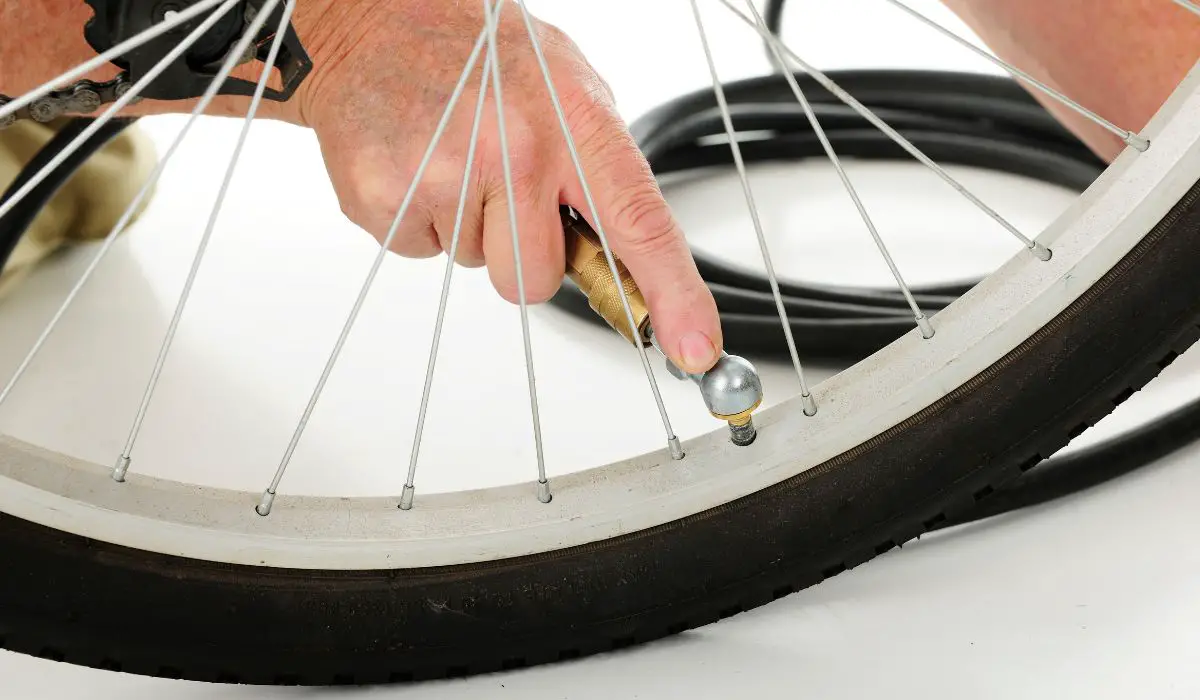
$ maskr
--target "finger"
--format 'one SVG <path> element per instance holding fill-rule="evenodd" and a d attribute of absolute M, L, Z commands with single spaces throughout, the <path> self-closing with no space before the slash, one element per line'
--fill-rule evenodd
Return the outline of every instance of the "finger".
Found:
<path fill-rule="evenodd" d="M 534 188 L 519 188 L 516 192 L 516 208 L 526 300 L 530 304 L 546 302 L 557 292 L 562 283 L 565 272 L 565 243 L 559 210 L 559 197 L 556 189 L 538 187 Z M 483 212 L 483 246 L 489 272 L 493 285 L 503 298 L 516 304 L 520 301 L 510 224 L 508 200 L 502 186 L 485 200 Z"/>
<path fill-rule="evenodd" d="M 410 225 L 402 225 L 401 231 L 393 241 L 390 247 L 391 251 L 403 257 L 414 259 L 425 259 L 435 257 L 442 253 L 443 249 L 436 231 L 430 223 L 420 224 L 414 223 Z"/>
<path fill-rule="evenodd" d="M 572 127 L 577 137 L 582 163 L 604 230 L 615 254 L 625 263 L 645 297 L 659 344 L 677 365 L 690 373 L 701 373 L 713 367 L 724 344 L 719 315 L 712 294 L 700 276 L 685 239 L 646 162 L 621 120 L 608 107 L 596 106 L 584 112 Z M 566 202 L 590 220 L 592 216 L 576 177 L 572 176 L 566 189 Z"/>
<path fill-rule="evenodd" d="M 442 253 L 442 246 L 434 227 L 429 202 L 436 201 L 437 191 L 428 184 L 419 187 L 401 219 L 396 221 L 402 202 L 395 192 L 405 192 L 409 185 L 402 182 L 403 188 L 396 186 L 397 181 L 388 163 L 362 157 L 341 168 L 331 168 L 331 174 L 335 172 L 339 174 L 334 180 L 343 213 L 353 222 L 369 233 L 381 244 L 388 243 L 390 251 L 409 258 L 429 258 Z"/>
<path fill-rule="evenodd" d="M 434 257 L 442 253 L 443 249 L 438 234 L 430 220 L 419 207 L 413 206 L 397 226 L 394 221 L 396 210 L 373 207 L 361 214 L 346 212 L 348 216 L 373 236 L 381 245 L 386 242 L 393 225 L 396 225 L 396 230 L 389 245 L 389 251 L 407 258 L 422 259 Z"/>
<path fill-rule="evenodd" d="M 455 192 L 455 198 L 436 211 L 434 227 L 442 249 L 449 254 L 453 251 L 456 262 L 463 267 L 474 268 L 482 267 L 485 262 L 483 243 L 483 203 L 477 187 L 469 187 L 467 199 L 463 208 L 460 224 L 458 220 L 461 191 Z M 455 246 L 456 224 L 458 229 L 457 236 L 457 246 Z"/>
<path fill-rule="evenodd" d="M 396 226 L 396 230 L 387 249 L 402 257 L 418 259 L 431 258 L 442 254 L 442 242 L 438 238 L 438 232 L 433 227 L 433 222 L 423 206 L 414 203 L 404 215 L 403 219 L 396 225 L 395 218 L 396 214 L 393 210 L 385 220 L 389 222 L 379 232 L 371 231 L 381 245 L 385 241 L 392 226 Z"/>

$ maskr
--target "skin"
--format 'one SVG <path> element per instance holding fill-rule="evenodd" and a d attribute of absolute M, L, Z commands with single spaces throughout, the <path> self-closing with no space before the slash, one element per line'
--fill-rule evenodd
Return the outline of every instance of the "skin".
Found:
<path fill-rule="evenodd" d="M 1137 132 L 1141 130 L 1200 57 L 1200 18 L 1167 0 L 943 0 L 1000 56 L 1120 126 Z M 1116 136 L 1040 92 L 1033 94 L 1103 158 L 1110 160 L 1120 153 L 1125 144 Z"/>
<path fill-rule="evenodd" d="M 287 104 L 265 103 L 261 115 L 315 129 L 330 176 L 347 217 L 382 240 L 482 25 L 482 2 L 433 0 L 300 0 L 293 22 L 317 66 L 296 97 Z M 1200 43 L 1200 20 L 1166 0 L 945 0 L 997 53 L 1127 128 L 1139 130 L 1195 61 Z M 616 110 L 611 92 L 570 39 L 554 26 L 539 22 L 537 29 L 610 242 L 644 291 L 661 345 L 688 372 L 705 372 L 717 358 L 723 337 L 713 298 L 698 274 L 681 231 L 646 164 Z M 556 292 L 564 273 L 563 239 L 557 208 L 565 203 L 590 216 L 517 9 L 509 4 L 499 27 L 507 124 L 528 301 L 541 303 Z M 23 41 L 0 41 L 0 85 L 7 94 L 18 94 L 94 55 L 78 31 L 91 12 L 80 0 L 0 1 L 0 36 L 21 36 Z M 511 302 L 518 297 L 494 109 L 486 110 L 457 261 L 469 267 L 486 265 L 496 290 Z M 414 205 L 393 242 L 394 252 L 411 257 L 432 257 L 449 248 L 481 69 L 480 65 L 421 184 Z M 1123 144 L 1109 133 L 1052 103 L 1046 103 L 1106 159 L 1116 155 Z M 138 114 L 189 111 L 189 103 L 144 103 L 135 108 Z M 243 98 L 221 98 L 209 113 L 240 115 L 247 106 Z M 103 80 L 116 72 L 109 68 L 90 77 Z M 254 80 L 254 72 L 242 70 L 235 74 Z"/>

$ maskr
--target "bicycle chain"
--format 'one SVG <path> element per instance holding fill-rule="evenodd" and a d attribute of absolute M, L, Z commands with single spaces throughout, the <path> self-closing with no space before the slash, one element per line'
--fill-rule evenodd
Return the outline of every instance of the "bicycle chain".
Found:
<path fill-rule="evenodd" d="M 12 114 L 0 119 L 0 130 L 13 126 L 16 122 L 27 119 L 40 123 L 47 123 L 68 115 L 74 116 L 93 114 L 102 107 L 116 102 L 132 88 L 134 81 L 130 72 L 126 69 L 110 81 L 100 82 L 85 79 L 53 91 L 23 107 Z M 237 65 L 244 65 L 254 60 L 258 47 L 255 42 L 251 42 L 243 56 L 239 57 Z M 247 28 L 251 25 L 257 8 L 252 5 L 247 8 L 244 19 Z M 12 102 L 13 98 L 0 93 L 0 109 Z M 145 98 L 137 95 L 128 104 L 137 104 Z"/>
<path fill-rule="evenodd" d="M 132 87 L 132 80 L 128 72 L 123 72 L 114 79 L 104 82 L 97 82 L 85 79 L 60 89 L 51 92 L 16 111 L 15 113 L 0 119 L 0 129 L 8 128 L 20 120 L 27 119 L 40 123 L 47 123 L 64 116 L 92 114 L 102 107 L 117 101 Z M 0 107 L 10 103 L 13 99 L 0 94 Z M 141 97 L 132 99 L 131 104 L 139 102 Z"/>

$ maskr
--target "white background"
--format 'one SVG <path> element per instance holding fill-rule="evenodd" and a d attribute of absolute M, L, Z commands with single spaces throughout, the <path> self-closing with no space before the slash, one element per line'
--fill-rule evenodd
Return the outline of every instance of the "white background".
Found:
<path fill-rule="evenodd" d="M 0 695 L 6 698 L 96 699 L 403 698 L 502 697 L 550 699 L 695 697 L 945 698 L 1194 697 L 1199 690 L 1200 559 L 1190 537 L 1200 523 L 1189 496 L 1200 484 L 1192 450 L 1085 496 L 923 540 L 806 592 L 673 640 L 593 659 L 522 672 L 410 687 L 339 690 L 233 688 L 129 677 L 0 653 Z M 341 217 L 310 134 L 268 123 L 256 128 L 134 455 L 134 471 L 257 491 L 266 485 L 373 255 L 373 242 Z M 239 124 L 213 120 L 179 154 L 148 217 L 118 247 L 13 398 L 0 411 L 0 431 L 106 464 L 120 451 Z M 389 259 L 281 489 L 281 505 L 289 493 L 396 494 L 403 482 L 442 270 L 441 262 Z M 456 277 L 417 484 L 421 492 L 530 480 L 533 456 L 517 313 L 490 293 L 484 273 L 459 270 Z M 536 309 L 533 336 L 550 473 L 568 472 L 659 447 L 662 438 L 637 360 L 613 335 L 547 309 Z M 610 2 L 539 2 L 532 9 L 569 31 L 616 90 L 623 111 L 630 120 L 668 98 L 709 84 L 687 3 Z M 851 165 L 851 173 L 907 275 L 915 282 L 980 274 L 1016 249 L 1003 232 L 916 167 Z M 781 274 L 811 280 L 887 282 L 886 270 L 826 163 L 755 168 L 754 181 Z M 994 72 L 993 68 L 875 0 L 793 0 L 786 37 L 799 54 L 822 67 L 933 67 Z M 667 191 L 693 243 L 756 269 L 761 266 L 736 181 L 723 173 Z M 7 376 L 93 251 L 80 249 L 56 259 L 0 307 L 0 376 Z M 1035 231 L 1071 200 L 1070 192 L 956 167 L 955 174 L 1023 228 Z M 706 15 L 723 79 L 760 74 L 768 66 L 752 32 L 714 9 Z M 1151 391 L 1130 402 L 1104 428 L 1109 433 L 1186 398 L 1200 365 L 1186 356 Z M 684 437 L 715 428 L 690 386 L 659 375 L 678 430 Z M 756 358 L 767 379 L 768 401 L 790 397 L 795 383 L 786 366 Z M 145 123 L 164 145 L 181 123 L 170 117 Z M 264 199 L 249 173 L 270 168 L 274 185 Z M 962 30 L 935 2 L 912 3 Z"/>

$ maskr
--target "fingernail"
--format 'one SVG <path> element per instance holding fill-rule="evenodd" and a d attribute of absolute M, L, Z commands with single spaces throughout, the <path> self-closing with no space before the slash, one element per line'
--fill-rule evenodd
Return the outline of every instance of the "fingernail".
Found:
<path fill-rule="evenodd" d="M 684 335 L 679 343 L 680 355 L 685 371 L 692 373 L 704 372 L 711 368 L 717 359 L 715 346 L 707 335 L 699 331 L 693 331 Z"/>

